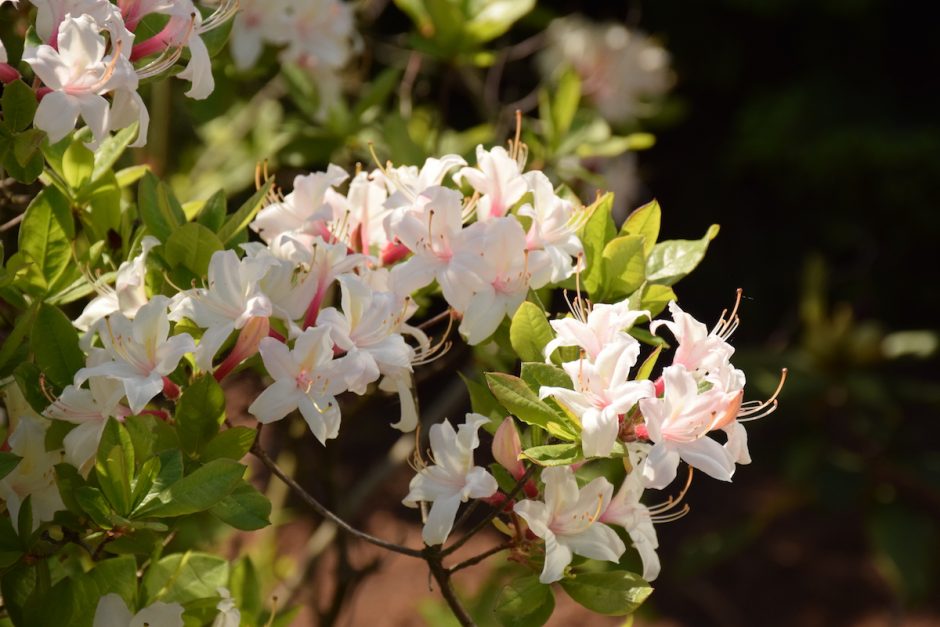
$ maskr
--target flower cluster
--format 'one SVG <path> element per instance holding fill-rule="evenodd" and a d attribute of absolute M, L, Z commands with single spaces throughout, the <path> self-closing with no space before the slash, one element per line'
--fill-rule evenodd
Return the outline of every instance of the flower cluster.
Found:
<path fill-rule="evenodd" d="M 282 47 L 278 57 L 279 63 L 296 65 L 311 75 L 317 85 L 319 114 L 324 115 L 340 95 L 340 72 L 361 45 L 355 25 L 352 5 L 338 0 L 241 0 L 232 33 L 231 53 L 238 69 L 247 69 L 255 65 L 266 44 Z"/>
<path fill-rule="evenodd" d="M 649 113 L 649 100 L 662 95 L 672 86 L 673 78 L 670 70 L 668 52 L 642 32 L 630 30 L 618 23 L 596 23 L 577 15 L 555 19 L 547 29 L 548 45 L 538 60 L 543 75 L 550 76 L 566 67 L 572 67 L 581 77 L 584 92 L 607 120 L 617 124 L 631 121 Z"/>
<path fill-rule="evenodd" d="M 678 342 L 672 362 L 657 380 L 629 378 L 640 352 L 640 345 L 628 332 L 637 321 L 649 317 L 649 312 L 631 310 L 626 302 L 588 306 L 578 299 L 572 317 L 550 321 L 557 336 L 544 347 L 548 364 L 558 349 L 576 347 L 581 357 L 562 364 L 561 369 L 570 379 L 571 386 L 540 386 L 539 397 L 554 399 L 581 428 L 581 462 L 558 465 L 551 463 L 541 471 L 541 488 L 526 477 L 522 460 L 530 457 L 509 417 L 497 428 L 493 442 L 493 457 L 521 486 L 529 498 L 515 503 L 510 510 L 526 524 L 531 535 L 541 541 L 542 562 L 541 583 L 561 580 L 574 555 L 618 563 L 627 548 L 613 527 L 624 528 L 642 561 L 645 580 L 656 579 L 660 570 L 654 524 L 674 520 L 688 512 L 687 506 L 673 512 L 690 485 L 692 467 L 720 480 L 730 481 L 736 465 L 750 463 L 743 421 L 766 415 L 776 409 L 776 395 L 766 402 L 742 403 L 745 376 L 729 362 L 734 350 L 727 341 L 737 325 L 736 308 L 710 331 L 672 301 L 668 306 L 673 320 L 653 321 L 651 330 L 667 327 Z M 432 426 L 431 441 L 435 464 L 420 470 L 404 503 L 414 506 L 418 500 L 434 502 L 423 533 L 427 544 L 443 543 L 453 524 L 459 502 L 477 497 L 509 508 L 508 495 L 498 494 L 494 479 L 483 469 L 473 465 L 473 450 L 479 443 L 475 433 L 486 418 L 472 413 L 456 434 L 450 424 Z M 589 460 L 613 455 L 624 457 L 628 472 L 619 490 L 603 475 L 581 486 L 575 473 Z M 676 477 L 680 459 L 690 466 L 688 480 L 678 496 L 651 507 L 640 502 L 645 489 L 665 489 Z M 721 431 L 724 444 L 708 436 Z"/>
<path fill-rule="evenodd" d="M 186 51 L 190 59 L 177 76 L 191 83 L 187 95 L 196 99 L 205 99 L 214 89 L 209 52 L 201 36 L 227 21 L 237 9 L 237 2 L 223 2 L 206 18 L 191 0 L 122 0 L 116 4 L 106 0 L 33 0 L 36 7 L 35 30 L 38 41 L 27 40 L 22 58 L 30 67 L 38 80 L 36 95 L 40 102 L 35 114 L 34 125 L 48 134 L 50 142 L 55 143 L 71 132 L 80 117 L 91 131 L 95 145 L 110 132 L 138 123 L 137 147 L 146 143 L 150 115 L 138 91 L 141 80 L 167 73 Z M 5 82 L 17 79 L 18 73 L 6 63 L 6 54 L 0 46 L 0 78 Z M 163 24 L 156 33 L 145 36 L 154 24 Z M 149 25 L 147 29 L 139 28 L 144 21 Z"/>

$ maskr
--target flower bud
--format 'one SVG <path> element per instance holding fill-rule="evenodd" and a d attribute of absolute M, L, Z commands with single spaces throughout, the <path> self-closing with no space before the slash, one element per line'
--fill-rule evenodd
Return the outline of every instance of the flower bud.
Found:
<path fill-rule="evenodd" d="M 522 451 L 520 437 L 511 417 L 506 417 L 495 433 L 492 445 L 492 453 L 495 460 L 507 470 L 517 480 L 524 476 L 525 470 L 519 458 Z"/>

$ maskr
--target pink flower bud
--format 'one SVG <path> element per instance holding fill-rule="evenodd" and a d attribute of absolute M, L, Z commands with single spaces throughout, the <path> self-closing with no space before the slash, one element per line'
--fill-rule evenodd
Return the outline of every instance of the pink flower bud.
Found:
<path fill-rule="evenodd" d="M 257 353 L 261 339 L 268 336 L 270 332 L 270 325 L 268 317 L 258 316 L 253 316 L 246 322 L 239 335 L 234 348 L 214 373 L 215 380 L 220 381 L 242 362 Z"/>
<path fill-rule="evenodd" d="M 492 453 L 495 460 L 507 470 L 517 480 L 524 476 L 525 470 L 519 458 L 522 451 L 520 437 L 511 417 L 506 417 L 495 433 L 492 445 Z"/>

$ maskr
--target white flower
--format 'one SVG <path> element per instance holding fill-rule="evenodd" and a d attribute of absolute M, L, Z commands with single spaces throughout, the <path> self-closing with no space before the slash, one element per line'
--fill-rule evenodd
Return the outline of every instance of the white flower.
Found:
<path fill-rule="evenodd" d="M 521 199 L 528 190 L 528 185 L 521 173 L 521 169 L 517 160 L 511 157 L 505 148 L 497 146 L 488 151 L 481 145 L 476 147 L 477 168 L 463 167 L 454 177 L 456 181 L 466 180 L 481 196 L 478 201 L 476 209 L 478 221 L 486 221 L 492 218 L 505 216 L 511 208 Z"/>
<path fill-rule="evenodd" d="M 712 332 L 702 323 L 683 311 L 674 300 L 667 305 L 674 320 L 657 320 L 650 324 L 650 331 L 655 333 L 660 326 L 664 326 L 670 330 L 679 343 L 673 358 L 673 364 L 681 364 L 700 379 L 706 372 L 717 373 L 727 365 L 735 349 L 726 341 L 737 326 L 737 319 L 734 312 L 729 320 L 722 319 Z"/>
<path fill-rule="evenodd" d="M 230 41 L 230 49 L 237 68 L 244 71 L 254 65 L 261 53 L 265 43 L 283 43 L 287 40 L 290 17 L 288 10 L 291 0 L 240 0 L 238 13 L 235 18 Z"/>
<path fill-rule="evenodd" d="M 543 469 L 541 476 L 545 486 L 544 501 L 524 500 L 515 505 L 514 511 L 524 519 L 533 533 L 545 541 L 545 562 L 539 581 L 546 584 L 560 580 L 575 554 L 594 559 L 617 562 L 626 548 L 614 530 L 601 522 L 600 517 L 610 503 L 613 487 L 606 478 L 598 477 L 580 489 L 570 467 L 558 466 Z"/>
<path fill-rule="evenodd" d="M 598 355 L 594 362 L 583 359 L 563 364 L 563 368 L 574 384 L 574 389 L 543 386 L 538 393 L 540 398 L 551 396 L 580 420 L 582 425 L 582 446 L 585 457 L 608 456 L 612 451 L 619 432 L 620 417 L 643 398 L 653 397 L 655 392 L 653 383 L 647 380 L 639 381 L 629 381 L 629 371 L 635 365 L 639 352 L 639 343 L 630 336 L 607 345 Z"/>
<path fill-rule="evenodd" d="M 124 389 L 120 381 L 100 376 L 95 376 L 88 379 L 88 389 L 72 385 L 67 386 L 60 395 L 44 412 L 47 417 L 77 424 L 65 437 L 63 444 L 68 462 L 81 470 L 94 458 L 103 431 L 109 417 L 122 418 L 130 415 L 130 410 L 120 402 L 124 399 Z M 109 353 L 101 349 L 95 349 L 88 359 L 88 365 L 93 366 L 111 361 Z"/>
<path fill-rule="evenodd" d="M 219 610 L 219 613 L 214 620 L 211 627 L 238 627 L 241 623 L 241 614 L 237 606 L 228 589 L 224 587 L 219 587 L 218 590 L 221 599 L 215 608 Z"/>
<path fill-rule="evenodd" d="M 682 364 L 676 364 L 663 369 L 664 396 L 660 398 L 645 398 L 638 402 L 649 438 L 654 444 L 643 466 L 642 474 L 649 487 L 662 489 L 675 478 L 680 459 L 718 480 L 730 481 L 735 469 L 735 462 L 731 452 L 716 441 L 706 436 L 709 431 L 729 424 L 736 416 L 740 401 L 740 395 L 728 395 L 716 386 L 699 393 L 697 380 Z"/>
<path fill-rule="evenodd" d="M 333 359 L 333 347 L 328 328 L 312 327 L 300 334 L 292 351 L 283 343 L 273 338 L 264 338 L 260 344 L 260 351 L 266 370 L 275 381 L 249 406 L 248 411 L 264 424 L 282 419 L 293 410 L 299 410 L 316 438 L 324 445 L 327 439 L 337 438 L 341 417 L 335 395 L 347 390 L 347 381 L 350 377 L 349 362 Z"/>
<path fill-rule="evenodd" d="M 61 22 L 57 37 L 57 48 L 45 44 L 25 49 L 23 57 L 43 83 L 51 90 L 42 97 L 34 118 L 35 126 L 47 132 L 51 144 L 59 141 L 73 129 L 80 115 L 92 131 L 95 142 L 100 142 L 110 128 L 109 105 L 103 94 L 119 88 L 137 90 L 137 77 L 127 59 L 113 50 L 109 56 L 105 56 L 106 42 L 99 32 L 99 24 L 88 14 L 75 17 L 67 16 Z"/>
<path fill-rule="evenodd" d="M 79 317 L 73 323 L 76 328 L 85 331 L 101 319 L 115 312 L 119 312 L 129 319 L 133 319 L 137 312 L 148 300 L 145 287 L 146 259 L 151 249 L 161 244 L 159 240 L 152 236 L 145 236 L 141 242 L 141 251 L 137 257 L 123 262 L 118 269 L 114 288 L 96 282 L 95 289 L 100 294 L 88 303 Z"/>
<path fill-rule="evenodd" d="M 638 473 L 632 471 L 626 477 L 620 489 L 613 498 L 600 518 L 602 522 L 623 527 L 628 533 L 641 559 L 643 566 L 643 578 L 647 581 L 654 581 L 660 572 L 660 562 L 657 554 L 658 540 L 650 510 L 640 502 L 643 491 L 643 485 Z M 669 502 L 669 507 L 674 503 Z"/>
<path fill-rule="evenodd" d="M 325 200 L 329 213 L 323 217 L 330 223 L 333 234 L 354 249 L 365 254 L 377 255 L 389 244 L 384 225 L 384 220 L 392 211 L 384 205 L 389 195 L 380 171 L 369 174 L 360 171 L 353 179 L 345 196 L 332 189 L 326 189 Z"/>
<path fill-rule="evenodd" d="M 518 211 L 519 215 L 531 218 L 532 223 L 526 236 L 526 244 L 529 251 L 528 264 L 529 271 L 532 276 L 530 282 L 533 289 L 538 289 L 549 283 L 558 283 L 572 275 L 576 269 L 572 257 L 577 258 L 583 251 L 583 246 L 576 233 L 587 212 L 575 210 L 571 203 L 556 195 L 549 179 L 541 171 L 533 171 L 522 175 L 533 195 L 533 202 L 524 204 Z"/>
<path fill-rule="evenodd" d="M 267 206 L 258 213 L 250 228 L 258 233 L 263 240 L 269 243 L 279 235 L 286 232 L 303 232 L 309 221 L 314 218 L 325 203 L 325 195 L 328 189 L 340 184 L 348 178 L 346 171 L 336 165 L 330 164 L 326 172 L 316 172 L 295 177 L 293 184 L 293 191 L 286 195 L 282 202 L 273 203 Z M 309 233 L 328 239 L 329 233 Z"/>
<path fill-rule="evenodd" d="M 420 169 L 416 166 L 409 166 L 389 167 L 384 170 L 386 184 L 390 195 L 386 203 L 387 208 L 394 209 L 408 206 L 414 203 L 422 192 L 432 187 L 440 186 L 447 173 L 457 167 L 466 165 L 466 161 L 457 154 L 448 154 L 439 158 L 429 157 Z M 393 232 L 389 232 L 390 239 L 394 236 Z"/>
<path fill-rule="evenodd" d="M 166 603 L 157 601 L 133 615 L 122 597 L 114 593 L 109 593 L 99 599 L 94 616 L 93 627 L 183 627 L 184 623 L 182 616 L 185 609 L 178 603 Z"/>
<path fill-rule="evenodd" d="M 477 222 L 466 229 L 462 239 L 463 243 L 453 260 L 452 272 L 457 282 L 466 293 L 472 290 L 472 295 L 459 310 L 464 314 L 458 331 L 466 336 L 468 343 L 472 345 L 483 341 L 495 331 L 505 316 L 511 316 L 525 299 L 529 288 L 525 246 L 525 235 L 519 222 L 514 217 L 492 218 L 489 222 Z"/>
<path fill-rule="evenodd" d="M 167 314 L 168 298 L 158 294 L 148 303 L 139 309 L 134 320 L 130 321 L 118 312 L 98 324 L 98 332 L 106 351 L 111 355 L 112 361 L 83 368 L 76 373 L 74 382 L 77 387 L 92 376 L 104 376 L 121 381 L 132 413 L 138 414 L 154 396 L 164 389 L 166 376 L 173 372 L 184 355 L 196 350 L 192 337 L 184 333 L 169 337 L 170 326 Z"/>
<path fill-rule="evenodd" d="M 216 251 L 211 258 L 208 271 L 208 287 L 179 293 L 171 307 L 170 319 L 177 321 L 187 318 L 206 330 L 195 350 L 196 366 L 203 370 L 211 370 L 214 356 L 231 333 L 244 327 L 251 318 L 258 317 L 269 318 L 273 312 L 273 306 L 269 298 L 261 292 L 259 281 L 273 263 L 274 259 L 252 258 L 240 260 L 234 251 Z"/>
<path fill-rule="evenodd" d="M 19 417 L 15 428 L 8 440 L 11 452 L 21 458 L 16 467 L 0 481 L 0 497 L 5 503 L 11 519 L 15 523 L 19 515 L 20 508 L 27 497 L 31 497 L 32 519 L 32 530 L 35 531 L 41 523 L 51 520 L 56 512 L 65 509 L 55 479 L 54 465 L 62 461 L 62 451 L 46 451 L 45 436 L 49 422 L 39 417 L 25 414 Z"/>
<path fill-rule="evenodd" d="M 595 360 L 603 349 L 612 343 L 620 341 L 636 343 L 624 330 L 631 328 L 638 319 L 644 317 L 649 318 L 649 312 L 631 310 L 627 301 L 614 304 L 594 304 L 584 320 L 580 311 L 575 311 L 575 318 L 566 318 L 549 321 L 557 336 L 545 346 L 544 352 L 547 364 L 553 352 L 560 347 L 576 346 L 582 349 L 589 360 Z"/>
<path fill-rule="evenodd" d="M 469 412 L 456 432 L 448 420 L 431 426 L 429 436 L 434 465 L 425 467 L 411 480 L 408 494 L 403 501 L 406 506 L 417 507 L 419 501 L 433 503 L 421 534 L 425 543 L 430 546 L 444 543 L 452 529 L 460 503 L 472 498 L 486 498 L 493 495 L 498 489 L 497 482 L 483 467 L 473 465 L 473 452 L 479 445 L 478 428 L 490 421 L 487 417 Z"/>

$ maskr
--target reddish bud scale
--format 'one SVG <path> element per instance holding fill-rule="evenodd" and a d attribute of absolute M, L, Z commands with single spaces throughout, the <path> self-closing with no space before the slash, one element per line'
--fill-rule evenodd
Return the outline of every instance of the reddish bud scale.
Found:
<path fill-rule="evenodd" d="M 389 266 L 402 259 L 411 251 L 401 243 L 388 243 L 381 253 L 381 261 L 383 266 Z"/>
<path fill-rule="evenodd" d="M 482 501 L 494 507 L 501 507 L 503 511 L 510 512 L 515 504 L 515 501 L 506 497 L 508 496 L 501 492 L 498 492 L 489 497 L 481 498 Z"/>
<path fill-rule="evenodd" d="M 164 376 L 163 379 L 163 396 L 169 400 L 174 401 L 180 397 L 181 391 L 178 385 L 171 381 L 168 377 Z"/>
<path fill-rule="evenodd" d="M 14 68 L 8 64 L 4 63 L 0 63 L 0 83 L 6 84 L 14 81 L 20 78 L 20 73 Z"/>

